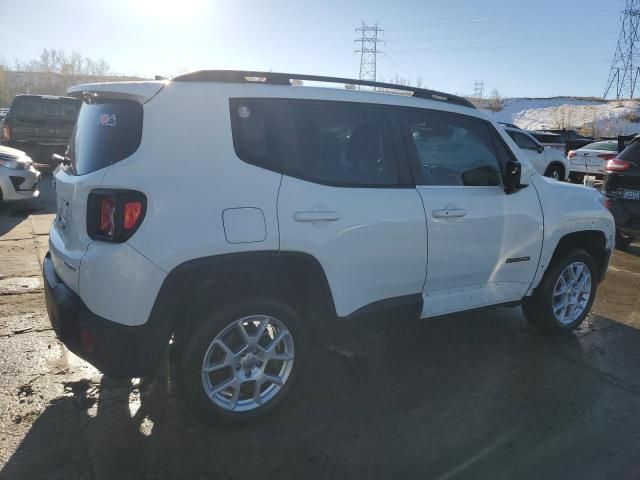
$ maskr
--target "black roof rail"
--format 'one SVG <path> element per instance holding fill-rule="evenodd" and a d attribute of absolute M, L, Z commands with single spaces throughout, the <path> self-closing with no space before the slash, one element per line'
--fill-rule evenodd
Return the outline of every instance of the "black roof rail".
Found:
<path fill-rule="evenodd" d="M 274 85 L 292 85 L 291 81 L 295 80 L 347 84 L 393 90 L 410 92 L 414 97 L 445 102 L 472 108 L 476 107 L 465 98 L 437 91 L 410 86 L 365 80 L 359 80 L 346 78 L 272 72 L 224 70 L 201 70 L 182 74 L 173 77 L 170 81 L 187 82 L 210 82 L 233 83 L 264 83 Z"/>

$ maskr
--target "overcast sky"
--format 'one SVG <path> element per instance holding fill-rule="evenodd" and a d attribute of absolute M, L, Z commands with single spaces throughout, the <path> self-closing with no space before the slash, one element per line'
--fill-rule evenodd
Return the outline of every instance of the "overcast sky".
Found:
<path fill-rule="evenodd" d="M 456 93 L 471 94 L 476 80 L 484 82 L 487 96 L 495 87 L 503 96 L 602 95 L 618 36 L 620 12 L 624 5 L 623 0 L 448 0 L 385 1 L 373 0 L 294 0 L 243 1 L 239 0 L 41 0 L 0 0 L 0 55 L 8 61 L 36 57 L 42 48 L 58 48 L 92 57 L 104 57 L 115 72 L 142 76 L 169 75 L 192 69 L 225 69 L 268 70 L 352 77 L 358 77 L 359 67 L 355 29 L 363 21 L 378 24 L 384 30 L 378 58 L 378 78 L 388 79 L 397 74 L 414 82 L 419 76 L 427 87 Z"/>

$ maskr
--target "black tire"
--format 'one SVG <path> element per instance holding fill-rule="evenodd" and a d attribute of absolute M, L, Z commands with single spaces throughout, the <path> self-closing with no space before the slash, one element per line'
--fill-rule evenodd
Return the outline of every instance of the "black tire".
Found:
<path fill-rule="evenodd" d="M 635 239 L 635 237 L 624 234 L 616 230 L 615 247 L 617 249 L 623 251 L 627 250 L 628 248 Z"/>
<path fill-rule="evenodd" d="M 590 311 L 597 291 L 598 275 L 596 264 L 591 255 L 582 249 L 575 249 L 565 253 L 558 257 L 544 275 L 542 280 L 531 297 L 526 297 L 522 306 L 525 317 L 529 323 L 544 333 L 555 333 L 571 331 L 578 327 Z M 583 312 L 571 323 L 563 323 L 558 320 L 553 310 L 553 297 L 554 289 L 561 273 L 573 262 L 581 262 L 587 266 L 591 275 L 591 283 L 590 296 Z"/>
<path fill-rule="evenodd" d="M 570 179 L 572 183 L 579 184 L 584 184 L 584 179 L 585 175 L 584 174 L 576 173 L 571 173 L 570 175 Z"/>
<path fill-rule="evenodd" d="M 547 168 L 547 169 L 545 173 L 545 176 L 552 178 L 553 178 L 559 181 L 563 181 L 564 179 L 564 168 L 559 165 L 552 165 Z"/>
<path fill-rule="evenodd" d="M 184 399 L 189 407 L 200 419 L 209 424 L 227 426 L 239 425 L 256 420 L 271 412 L 285 401 L 291 388 L 296 382 L 305 366 L 310 346 L 307 329 L 298 315 L 293 309 L 284 303 L 276 300 L 247 298 L 209 313 L 203 313 L 203 320 L 196 325 L 187 337 L 181 350 L 178 368 L 178 381 Z M 267 315 L 280 321 L 290 332 L 294 345 L 294 358 L 292 368 L 287 379 L 273 398 L 252 410 L 238 412 L 226 409 L 213 402 L 206 393 L 203 381 L 202 364 L 207 350 L 217 335 L 235 321 L 251 315 Z M 230 366 L 229 375 L 234 375 L 234 368 Z"/>

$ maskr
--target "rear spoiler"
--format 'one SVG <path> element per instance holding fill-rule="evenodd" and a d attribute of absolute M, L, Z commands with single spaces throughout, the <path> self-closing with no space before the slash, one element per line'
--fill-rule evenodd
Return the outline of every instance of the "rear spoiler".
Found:
<path fill-rule="evenodd" d="M 168 81 L 132 81 L 130 82 L 121 82 L 99 83 L 83 84 L 70 87 L 67 91 L 68 94 L 78 99 L 96 98 L 129 99 L 144 104 L 160 92 Z"/>

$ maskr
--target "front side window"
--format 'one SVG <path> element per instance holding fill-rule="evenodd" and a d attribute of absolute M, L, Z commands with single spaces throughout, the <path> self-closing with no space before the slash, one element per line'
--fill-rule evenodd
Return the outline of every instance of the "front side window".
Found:
<path fill-rule="evenodd" d="M 507 132 L 515 142 L 519 148 L 529 150 L 538 150 L 538 144 L 528 136 L 518 132 L 508 131 Z"/>
<path fill-rule="evenodd" d="M 406 111 L 407 126 L 409 130 L 409 137 L 419 164 L 415 169 L 416 183 L 423 185 L 444 186 L 497 186 L 501 184 L 501 174 L 500 165 L 496 157 L 494 141 L 490 127 L 486 122 L 468 117 L 433 111 L 416 109 Z"/>
<path fill-rule="evenodd" d="M 295 137 L 292 142 L 295 146 L 289 157 L 285 174 L 319 183 L 338 186 L 392 186 L 400 183 L 390 124 L 387 111 L 379 107 L 341 102 L 293 101 L 288 104 L 291 126 L 287 130 Z"/>

